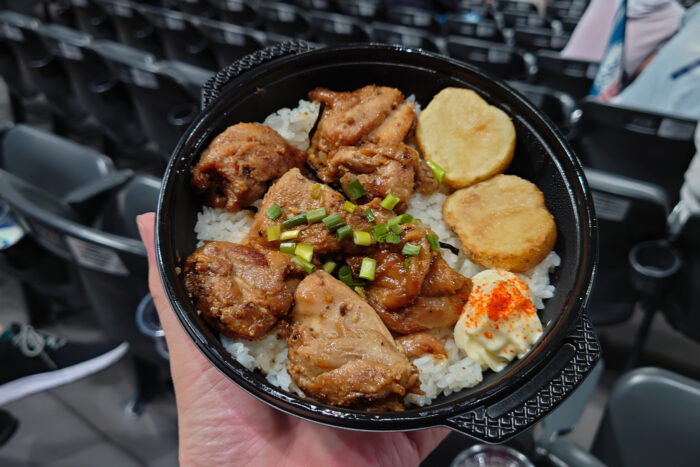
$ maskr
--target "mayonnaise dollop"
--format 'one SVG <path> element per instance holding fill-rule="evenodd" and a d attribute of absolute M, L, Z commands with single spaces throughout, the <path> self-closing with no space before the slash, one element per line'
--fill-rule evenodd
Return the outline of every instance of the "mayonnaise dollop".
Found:
<path fill-rule="evenodd" d="M 489 368 L 497 372 L 504 368 L 515 357 L 522 358 L 542 334 L 542 326 L 531 298 L 528 286 L 514 274 L 499 270 L 484 270 L 472 278 L 473 287 L 468 300 L 454 330 L 455 343 L 472 359 L 480 363 L 483 369 Z"/>

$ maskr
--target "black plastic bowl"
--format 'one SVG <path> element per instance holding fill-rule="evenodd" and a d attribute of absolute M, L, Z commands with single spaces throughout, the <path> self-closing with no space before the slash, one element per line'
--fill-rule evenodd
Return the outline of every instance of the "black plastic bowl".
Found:
<path fill-rule="evenodd" d="M 283 411 L 314 421 L 339 427 L 367 430 L 409 430 L 441 425 L 452 427 L 487 442 L 500 442 L 522 431 L 550 411 L 576 387 L 599 357 L 598 342 L 583 311 L 590 290 L 596 257 L 596 228 L 590 196 L 579 161 L 552 123 L 526 99 L 499 80 L 461 62 L 421 51 L 383 45 L 360 45 L 329 48 L 301 53 L 298 44 L 289 43 L 248 56 L 221 72 L 203 91 L 204 109 L 175 149 L 165 176 L 158 208 L 156 236 L 160 273 L 170 301 L 183 325 L 195 343 L 214 365 L 249 393 Z M 269 384 L 261 374 L 247 370 L 233 359 L 219 342 L 219 337 L 196 312 L 186 292 L 179 269 L 196 244 L 194 226 L 203 201 L 189 187 L 190 169 L 213 138 L 228 126 L 239 122 L 262 121 L 265 116 L 282 107 L 294 107 L 313 87 L 322 86 L 335 90 L 353 90 L 367 84 L 387 85 L 398 88 L 406 95 L 413 94 L 424 107 L 438 91 L 449 86 L 470 88 L 511 116 L 517 132 L 516 152 L 508 173 L 516 174 L 533 182 L 541 189 L 557 224 L 558 238 L 555 249 L 563 261 L 552 279 L 558 290 L 540 314 L 544 327 L 544 335 L 527 356 L 512 363 L 499 373 L 487 372 L 478 386 L 436 400 L 430 406 L 389 413 L 372 413 L 338 408 L 293 395 Z"/>

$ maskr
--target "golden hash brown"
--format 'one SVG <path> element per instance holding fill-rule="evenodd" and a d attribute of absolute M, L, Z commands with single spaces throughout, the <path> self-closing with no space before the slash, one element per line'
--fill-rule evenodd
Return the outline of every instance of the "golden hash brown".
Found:
<path fill-rule="evenodd" d="M 553 217 L 546 207 L 543 194 L 533 183 L 513 175 L 498 175 L 492 178 L 465 189 L 458 190 L 448 197 L 443 206 L 443 216 L 448 225 L 457 233 L 465 253 L 470 260 L 484 267 L 505 269 L 514 272 L 523 272 L 537 265 L 552 249 L 556 240 L 556 227 Z"/>
<path fill-rule="evenodd" d="M 446 171 L 444 182 L 454 188 L 463 188 L 503 172 L 509 165 L 514 154 L 516 135 L 514 127 L 508 115 L 500 109 L 490 105 L 472 90 L 457 88 L 445 88 L 437 94 L 419 116 L 416 129 L 416 139 L 425 159 L 434 161 Z"/>

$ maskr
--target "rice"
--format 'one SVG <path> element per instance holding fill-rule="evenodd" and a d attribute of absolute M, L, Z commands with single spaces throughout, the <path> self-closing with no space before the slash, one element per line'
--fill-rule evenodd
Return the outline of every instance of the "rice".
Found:
<path fill-rule="evenodd" d="M 419 371 L 423 395 L 408 394 L 405 398 L 405 405 L 425 406 L 441 395 L 447 395 L 476 385 L 483 380 L 481 366 L 455 345 L 452 328 L 430 331 L 440 339 L 448 355 L 447 359 L 427 355 L 411 360 Z M 274 331 L 257 341 L 245 341 L 221 337 L 222 344 L 232 356 L 248 370 L 260 370 L 270 383 L 282 389 L 304 396 L 291 379 L 286 369 L 289 362 L 287 341 L 278 339 Z M 200 246 L 204 240 L 226 241 L 242 243 L 252 225 L 254 214 L 246 209 L 233 213 L 224 210 L 205 206 L 198 215 L 195 230 Z M 310 145 L 308 135 L 318 116 L 319 108 L 317 103 L 301 100 L 295 109 L 282 109 L 267 117 L 263 123 L 270 126 L 297 148 L 304 150 Z M 414 193 L 409 201 L 407 212 L 420 219 L 436 233 L 441 241 L 456 246 L 460 245 L 458 238 L 442 219 L 442 206 L 446 198 L 445 194 L 439 192 L 429 195 Z M 550 284 L 549 273 L 560 264 L 560 258 L 553 250 L 543 261 L 530 271 L 518 275 L 530 288 L 532 301 L 539 310 L 544 307 L 543 300 L 553 297 L 554 286 Z M 452 268 L 469 278 L 485 269 L 469 260 L 461 251 L 456 255 L 444 249 L 443 257 Z"/>

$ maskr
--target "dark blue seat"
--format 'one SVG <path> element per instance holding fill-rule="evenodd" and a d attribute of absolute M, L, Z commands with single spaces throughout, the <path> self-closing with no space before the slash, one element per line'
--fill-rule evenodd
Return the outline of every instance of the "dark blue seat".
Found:
<path fill-rule="evenodd" d="M 79 28 L 83 31 L 91 35 L 94 39 L 117 40 L 117 36 L 116 31 L 108 13 L 104 9 L 97 0 L 72 0 L 72 8 L 74 17 Z"/>
<path fill-rule="evenodd" d="M 419 48 L 434 52 L 445 53 L 444 41 L 440 38 L 420 29 L 386 23 L 374 22 L 372 28 L 374 39 L 378 42 L 393 44 L 400 44 L 406 47 Z"/>
<path fill-rule="evenodd" d="M 565 33 L 556 31 L 550 28 L 528 27 L 515 27 L 513 30 L 513 38 L 514 44 L 527 50 L 534 51 L 544 49 L 558 51 L 562 50 L 568 42 L 570 35 Z"/>
<path fill-rule="evenodd" d="M 506 79 L 531 80 L 537 70 L 533 55 L 521 49 L 501 44 L 453 36 L 448 36 L 446 45 L 448 54 L 452 57 L 474 65 L 492 73 L 499 77 Z"/>
<path fill-rule="evenodd" d="M 446 15 L 445 29 L 447 34 L 496 42 L 504 42 L 505 38 L 500 24 L 493 20 L 484 18 L 481 14 L 470 12 L 455 13 Z"/>
<path fill-rule="evenodd" d="M 392 23 L 426 30 L 435 33 L 439 33 L 441 27 L 437 14 L 429 10 L 406 6 L 386 6 L 384 12 L 384 16 L 387 21 Z"/>
<path fill-rule="evenodd" d="M 211 4 L 215 6 L 218 12 L 218 16 L 222 21 L 242 26 L 254 28 L 260 26 L 261 19 L 258 12 L 256 2 L 252 2 L 243 0 L 209 0 Z"/>
<path fill-rule="evenodd" d="M 592 86 L 593 80 L 598 68 L 598 64 L 594 62 L 584 61 L 565 58 L 560 56 L 559 52 L 547 50 L 538 50 L 537 55 L 538 70 L 536 81 L 539 84 L 568 93 L 579 99 L 588 95 Z"/>
<path fill-rule="evenodd" d="M 239 58 L 266 46 L 267 34 L 262 32 L 218 21 L 197 17 L 193 17 L 189 20 L 194 26 L 209 42 L 209 46 L 214 54 L 217 64 L 217 68 L 223 68 Z"/>
<path fill-rule="evenodd" d="M 296 6 L 279 2 L 261 2 L 259 8 L 259 12 L 263 22 L 263 26 L 266 31 L 277 34 L 303 39 L 307 39 L 311 38 L 312 32 L 310 22 L 305 12 Z"/>
<path fill-rule="evenodd" d="M 547 115 L 557 126 L 567 138 L 571 137 L 574 129 L 573 116 L 577 108 L 576 100 L 571 95 L 543 86 L 514 81 L 510 81 L 509 84 L 522 93 Z"/>
<path fill-rule="evenodd" d="M 163 57 L 164 53 L 162 43 L 154 25 L 144 15 L 140 10 L 137 3 L 132 2 L 125 0 L 97 0 L 110 17 L 114 25 L 117 35 L 118 41 L 125 45 L 131 46 L 153 54 L 159 57 Z"/>
<path fill-rule="evenodd" d="M 137 8 L 151 23 L 155 28 L 160 38 L 166 58 L 185 62 L 206 69 L 218 69 L 216 58 L 207 38 L 189 20 L 190 16 L 182 12 L 151 6 L 141 5 Z"/>
<path fill-rule="evenodd" d="M 336 0 L 336 6 L 339 12 L 362 19 L 368 22 L 380 20 L 382 16 L 382 0 Z"/>
<path fill-rule="evenodd" d="M 370 40 L 370 29 L 365 25 L 363 21 L 348 16 L 325 12 L 317 11 L 312 11 L 309 15 L 313 29 L 313 40 L 321 43 L 330 44 L 338 44 L 358 42 L 366 42 Z"/>
<path fill-rule="evenodd" d="M 677 202 L 684 173 L 695 151 L 693 140 L 693 135 L 697 122 L 673 116 L 602 103 L 587 97 L 581 104 L 582 115 L 579 124 L 578 136 L 574 142 L 579 155 L 587 166 L 597 169 L 634 178 L 661 186 L 672 204 Z"/>

